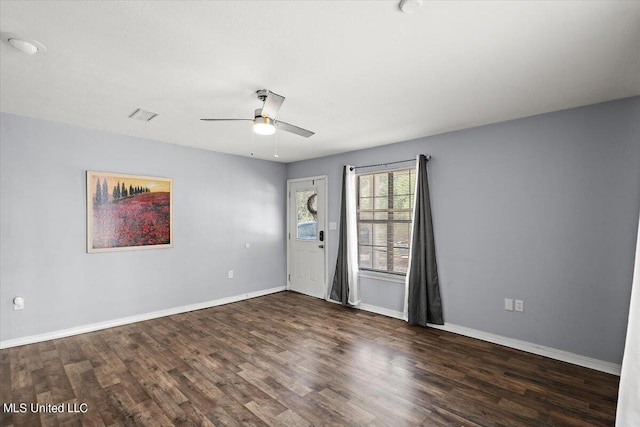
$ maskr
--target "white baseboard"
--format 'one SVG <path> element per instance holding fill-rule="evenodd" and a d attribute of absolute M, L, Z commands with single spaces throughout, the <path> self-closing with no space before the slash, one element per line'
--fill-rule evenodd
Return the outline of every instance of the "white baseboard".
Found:
<path fill-rule="evenodd" d="M 272 288 L 204 302 L 193 304 L 107 321 L 41 334 L 2 341 L 0 341 L 0 349 L 8 348 L 86 333 L 161 317 L 193 311 L 231 303 L 284 291 L 286 286 L 280 286 Z M 595 359 L 573 353 L 544 346 L 449 323 L 443 325 L 435 325 L 429 324 L 429 327 L 497 344 L 535 354 L 620 376 L 621 365 Z M 355 308 L 402 320 L 403 312 L 362 303 Z"/>
<path fill-rule="evenodd" d="M 389 309 L 377 306 L 361 303 L 355 308 L 361 309 L 365 311 L 371 312 L 398 319 L 403 320 L 403 312 Z"/>
<path fill-rule="evenodd" d="M 428 324 L 429 327 L 493 343 L 562 361 L 584 367 L 619 376 L 621 371 L 621 365 L 595 359 L 569 352 L 494 334 L 462 326 L 449 323 L 445 323 L 445 325 L 436 325 Z M 367 304 L 360 304 L 356 308 L 371 312 L 402 320 L 403 318 L 403 312 L 388 309 Z"/>
<path fill-rule="evenodd" d="M 280 292 L 285 290 L 285 286 L 280 286 L 272 288 L 238 295 L 224 298 L 167 309 L 133 316 L 117 319 L 61 330 L 18 338 L 0 341 L 0 349 L 8 348 L 82 334 L 109 328 L 157 318 L 177 314 L 198 310 L 245 300 L 270 294 Z"/>

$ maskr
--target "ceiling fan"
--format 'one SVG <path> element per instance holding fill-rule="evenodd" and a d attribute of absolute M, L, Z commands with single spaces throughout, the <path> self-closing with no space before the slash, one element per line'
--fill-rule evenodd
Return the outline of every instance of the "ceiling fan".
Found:
<path fill-rule="evenodd" d="M 199 120 L 206 121 L 253 121 L 253 130 L 256 134 L 263 135 L 273 135 L 277 129 L 289 132 L 307 138 L 315 134 L 313 132 L 282 121 L 276 120 L 276 116 L 286 98 L 266 89 L 261 89 L 256 92 L 258 99 L 263 102 L 263 107 L 255 110 L 254 119 L 210 119 L 204 118 Z"/>

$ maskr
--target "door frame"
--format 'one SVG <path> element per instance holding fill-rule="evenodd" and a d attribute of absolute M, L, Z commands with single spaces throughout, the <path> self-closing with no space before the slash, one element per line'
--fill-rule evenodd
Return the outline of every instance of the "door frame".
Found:
<path fill-rule="evenodd" d="M 291 290 L 290 271 L 291 239 L 289 233 L 290 233 L 291 187 L 292 183 L 324 179 L 324 193 L 325 197 L 323 210 L 325 220 L 323 261 L 325 274 L 324 293 L 324 299 L 327 300 L 329 293 L 328 287 L 329 279 L 328 264 L 327 260 L 328 256 L 328 245 L 330 241 L 328 230 L 329 219 L 328 216 L 328 175 L 317 176 L 289 179 L 287 181 L 287 191 L 286 196 L 287 200 L 286 207 L 286 232 L 285 236 L 287 244 L 286 257 L 286 290 Z"/>

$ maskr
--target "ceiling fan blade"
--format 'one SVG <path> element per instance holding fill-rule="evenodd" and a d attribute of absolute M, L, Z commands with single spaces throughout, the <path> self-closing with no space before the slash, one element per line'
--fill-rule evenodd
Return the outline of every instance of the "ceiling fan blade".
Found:
<path fill-rule="evenodd" d="M 300 136 L 307 138 L 315 134 L 315 133 L 310 131 L 285 122 L 279 121 L 274 121 L 275 125 L 278 129 L 299 135 Z"/>
<path fill-rule="evenodd" d="M 202 118 L 199 120 L 204 121 L 254 121 L 251 119 L 228 119 L 224 118 L 222 119 L 206 118 Z"/>
<path fill-rule="evenodd" d="M 262 112 L 262 117 L 268 117 L 274 119 L 279 111 L 285 99 L 285 97 L 279 95 L 269 91 L 263 105 Z"/>

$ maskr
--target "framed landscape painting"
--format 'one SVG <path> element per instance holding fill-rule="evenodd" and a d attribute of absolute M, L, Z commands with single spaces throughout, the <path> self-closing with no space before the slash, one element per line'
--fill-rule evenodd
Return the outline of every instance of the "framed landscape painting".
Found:
<path fill-rule="evenodd" d="M 172 198 L 172 179 L 168 178 L 143 176 L 101 172 L 87 171 L 87 249 L 88 253 L 141 249 L 163 248 L 172 247 L 172 233 L 173 229 L 172 218 L 173 205 Z"/>

